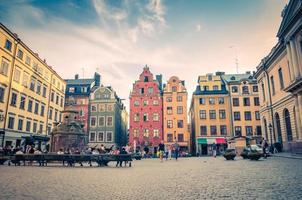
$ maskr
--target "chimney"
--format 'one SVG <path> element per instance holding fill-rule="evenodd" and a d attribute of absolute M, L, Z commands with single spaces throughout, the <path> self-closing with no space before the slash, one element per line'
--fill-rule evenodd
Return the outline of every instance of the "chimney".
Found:
<path fill-rule="evenodd" d="M 185 85 L 185 81 L 183 79 L 181 82 L 184 87 Z"/>
<path fill-rule="evenodd" d="M 75 77 L 76 80 L 79 79 L 79 74 L 76 74 Z"/>
<path fill-rule="evenodd" d="M 251 74 L 251 71 L 246 71 L 246 74 Z"/>
<path fill-rule="evenodd" d="M 99 74 L 96 72 L 95 71 L 94 78 L 95 82 L 95 86 L 100 86 L 100 81 L 101 79 L 100 74 Z"/>
<path fill-rule="evenodd" d="M 162 91 L 162 75 L 160 74 L 161 75 L 156 75 L 156 80 L 158 81 L 159 85 L 159 90 Z"/>

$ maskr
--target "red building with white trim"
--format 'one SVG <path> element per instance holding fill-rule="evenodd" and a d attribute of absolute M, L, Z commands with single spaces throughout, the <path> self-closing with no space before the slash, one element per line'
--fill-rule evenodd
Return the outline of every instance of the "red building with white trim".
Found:
<path fill-rule="evenodd" d="M 130 118 L 129 141 L 130 145 L 134 147 L 142 149 L 146 146 L 150 148 L 150 152 L 153 152 L 155 147 L 157 147 L 163 137 L 163 132 L 162 107 L 162 75 L 157 75 L 155 80 L 153 77 L 153 74 L 150 72 L 149 67 L 145 66 L 143 71 L 140 75 L 138 80 L 133 84 L 133 88 L 130 94 Z"/>

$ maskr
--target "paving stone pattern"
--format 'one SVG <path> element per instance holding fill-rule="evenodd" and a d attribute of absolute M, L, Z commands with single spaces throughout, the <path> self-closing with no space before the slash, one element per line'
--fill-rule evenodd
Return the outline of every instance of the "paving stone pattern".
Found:
<path fill-rule="evenodd" d="M 0 199 L 115 199 L 231 199 L 296 199 L 302 199 L 302 160 L 285 158 L 273 157 L 260 161 L 252 161 L 240 159 L 239 158 L 235 161 L 226 161 L 221 157 L 214 158 L 210 157 L 204 158 L 182 158 L 177 161 L 171 160 L 161 163 L 156 159 L 151 159 L 139 161 L 133 161 L 133 168 L 115 168 L 113 163 L 108 167 L 90 167 L 88 166 L 71 168 L 54 165 L 48 167 L 26 166 L 14 167 L 16 166 L 0 166 Z"/>

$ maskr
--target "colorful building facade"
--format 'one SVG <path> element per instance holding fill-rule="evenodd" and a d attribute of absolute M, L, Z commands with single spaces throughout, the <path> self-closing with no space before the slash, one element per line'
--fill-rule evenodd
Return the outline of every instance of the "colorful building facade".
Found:
<path fill-rule="evenodd" d="M 278 43 L 273 48 L 268 56 L 265 57 L 258 66 L 256 74 L 257 79 L 260 90 L 260 99 L 261 105 L 260 112 L 263 135 L 269 142 L 271 144 L 278 142 L 282 144 L 285 151 L 298 152 L 302 153 L 302 24 L 301 20 L 302 14 L 302 5 L 300 1 L 291 0 L 281 13 L 283 18 L 277 35 L 279 39 Z"/>
<path fill-rule="evenodd" d="M 130 118 L 129 141 L 130 145 L 136 148 L 142 148 L 147 147 L 151 150 L 149 152 L 156 151 L 158 145 L 163 138 L 163 117 L 162 110 L 163 106 L 162 101 L 162 79 L 161 75 L 157 75 L 155 80 L 147 65 L 143 70 L 143 71 L 140 75 L 138 80 L 133 84 L 133 88 L 130 94 Z"/>
<path fill-rule="evenodd" d="M 0 23 L 0 86 L 0 146 L 20 146 L 24 143 L 22 140 L 30 139 L 37 147 L 45 146 L 45 142 L 49 140 L 48 134 L 50 133 L 53 122 L 60 122 L 62 117 L 61 113 L 64 108 L 65 89 L 66 85 L 65 81 L 43 60 L 24 43 L 17 35 L 13 33 L 2 24 Z"/>
<path fill-rule="evenodd" d="M 163 136 L 165 144 L 170 145 L 174 144 L 176 141 L 179 143 L 181 150 L 186 151 L 190 151 L 190 134 L 188 130 L 187 113 L 187 91 L 185 87 L 185 82 L 180 80 L 177 76 L 172 76 L 168 81 L 166 85 L 164 85 L 163 96 Z"/>
<path fill-rule="evenodd" d="M 95 73 L 93 78 L 89 79 L 80 79 L 78 74 L 76 74 L 74 79 L 67 79 L 65 80 L 67 85 L 66 87 L 65 96 L 66 100 L 65 103 L 65 107 L 67 110 L 70 109 L 78 111 L 78 116 L 77 116 L 80 122 L 84 124 L 84 131 L 87 135 L 88 131 L 89 123 L 89 97 L 91 93 L 96 88 L 101 85 L 100 84 L 100 75 L 97 73 Z"/>
<path fill-rule="evenodd" d="M 127 113 L 122 101 L 117 95 L 115 91 L 111 87 L 99 86 L 95 91 L 91 93 L 90 98 L 90 111 L 89 122 L 90 120 L 89 129 L 89 146 L 94 147 L 100 147 L 101 144 L 108 148 L 112 146 L 119 147 L 127 145 Z"/>

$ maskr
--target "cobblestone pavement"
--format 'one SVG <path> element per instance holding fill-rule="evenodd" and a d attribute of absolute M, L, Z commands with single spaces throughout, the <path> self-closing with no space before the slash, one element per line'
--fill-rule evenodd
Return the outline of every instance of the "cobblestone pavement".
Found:
<path fill-rule="evenodd" d="M 138 161 L 133 161 L 133 168 L 115 168 L 113 163 L 108 167 L 78 167 L 72 168 L 55 166 L 43 167 L 35 167 L 23 166 L 19 167 L 11 166 L 0 166 L 0 199 L 111 199 L 262 199 L 302 199 L 302 160 L 273 157 L 260 161 L 253 161 L 238 159 L 235 161 L 226 161 L 221 157 L 214 158 L 208 157 L 206 158 L 185 158 L 181 159 L 177 162 L 173 160 L 161 163 L 154 159 Z"/>

